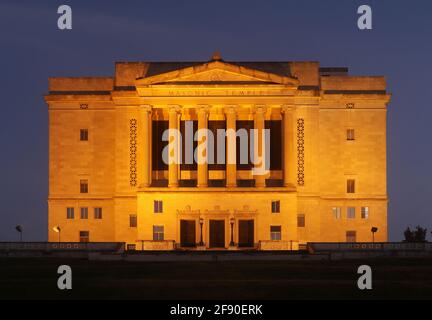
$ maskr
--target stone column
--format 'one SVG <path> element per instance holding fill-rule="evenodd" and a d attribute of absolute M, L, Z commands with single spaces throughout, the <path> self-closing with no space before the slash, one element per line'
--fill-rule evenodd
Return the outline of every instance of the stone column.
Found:
<path fill-rule="evenodd" d="M 179 183 L 179 176 L 180 154 L 180 150 L 179 148 L 180 144 L 179 125 L 179 120 L 178 116 L 180 107 L 175 105 L 176 106 L 169 106 L 169 145 L 171 146 L 169 149 L 169 166 L 168 164 L 169 172 L 169 176 L 168 187 L 178 187 Z"/>
<path fill-rule="evenodd" d="M 198 122 L 198 150 L 200 150 L 200 145 L 205 146 L 205 154 L 203 154 L 206 160 L 202 159 L 201 160 L 199 155 L 198 157 L 199 162 L 197 166 L 198 168 L 198 176 L 197 187 L 204 188 L 208 186 L 208 143 L 208 138 L 205 130 L 208 129 L 208 120 L 209 106 L 200 106 L 197 108 Z"/>
<path fill-rule="evenodd" d="M 150 156 L 151 138 L 150 134 L 151 114 L 152 107 L 149 105 L 141 105 L 139 109 L 139 113 L 141 125 L 141 139 L 142 143 L 139 147 L 142 155 L 141 160 L 139 167 L 139 172 L 141 172 L 141 176 L 140 187 L 149 187 L 151 179 L 150 172 L 151 174 L 150 165 Z"/>
<path fill-rule="evenodd" d="M 295 164 L 294 136 L 293 123 L 293 106 L 282 106 L 281 110 L 283 118 L 283 180 L 284 186 L 295 186 L 296 182 L 296 178 L 295 175 L 296 171 Z"/>
<path fill-rule="evenodd" d="M 236 106 L 229 106 L 225 108 L 226 120 L 226 130 L 227 128 L 226 134 L 227 138 L 226 155 L 226 187 L 237 187 L 236 157 Z"/>
<path fill-rule="evenodd" d="M 254 129 L 258 129 L 258 151 L 257 155 L 261 157 L 263 156 L 265 151 L 265 147 L 262 142 L 263 140 L 263 135 L 265 127 L 265 113 L 266 111 L 265 106 L 257 106 L 255 107 L 254 118 Z M 265 187 L 265 178 L 266 176 L 262 174 L 255 176 L 255 187 Z M 263 166 L 264 165 L 260 163 L 253 165 L 257 168 L 259 168 Z M 267 157 L 269 156 L 268 154 Z"/>

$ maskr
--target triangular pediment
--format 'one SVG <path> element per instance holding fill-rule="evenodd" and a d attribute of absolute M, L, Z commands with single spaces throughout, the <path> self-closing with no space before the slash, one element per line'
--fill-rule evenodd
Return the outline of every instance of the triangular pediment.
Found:
<path fill-rule="evenodd" d="M 283 76 L 230 63 L 222 61 L 212 61 L 205 63 L 187 67 L 176 70 L 141 78 L 136 80 L 136 86 L 141 86 L 156 85 L 161 84 L 165 85 L 170 84 L 186 84 L 190 85 L 197 84 L 245 84 L 279 84 L 291 87 L 298 87 L 298 80 L 294 78 Z"/>

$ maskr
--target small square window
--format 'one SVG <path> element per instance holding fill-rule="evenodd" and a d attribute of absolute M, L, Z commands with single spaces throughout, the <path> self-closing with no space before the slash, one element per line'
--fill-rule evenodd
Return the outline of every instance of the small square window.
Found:
<path fill-rule="evenodd" d="M 72 207 L 68 207 L 67 210 L 67 219 L 74 219 L 74 208 Z"/>
<path fill-rule="evenodd" d="M 297 227 L 305 227 L 305 215 L 303 214 L 298 214 L 297 217 Z"/>
<path fill-rule="evenodd" d="M 80 231 L 79 234 L 80 242 L 89 242 L 89 231 Z"/>
<path fill-rule="evenodd" d="M 361 218 L 364 219 L 368 219 L 369 217 L 369 207 L 361 207 Z"/>
<path fill-rule="evenodd" d="M 80 129 L 80 141 L 88 141 L 88 129 Z"/>
<path fill-rule="evenodd" d="M 347 129 L 347 140 L 350 141 L 355 140 L 355 133 L 354 129 Z"/>
<path fill-rule="evenodd" d="M 270 226 L 270 236 L 271 240 L 281 240 L 281 226 Z"/>
<path fill-rule="evenodd" d="M 340 219 L 341 217 L 341 207 L 333 207 L 332 210 L 333 215 L 335 219 Z"/>
<path fill-rule="evenodd" d="M 163 201 L 159 200 L 154 200 L 154 213 L 163 213 Z"/>
<path fill-rule="evenodd" d="M 132 228 L 136 228 L 137 226 L 137 215 L 135 214 L 131 214 L 129 217 L 130 227 Z"/>
<path fill-rule="evenodd" d="M 347 210 L 347 218 L 350 219 L 355 219 L 355 207 L 348 207 Z"/>
<path fill-rule="evenodd" d="M 272 201 L 271 205 L 272 213 L 280 213 L 280 200 L 276 200 Z"/>
<path fill-rule="evenodd" d="M 102 219 L 102 208 L 98 207 L 100 208 L 94 208 L 94 219 Z"/>
<path fill-rule="evenodd" d="M 80 193 L 88 193 L 88 180 L 80 180 Z"/>
<path fill-rule="evenodd" d="M 164 226 L 158 226 L 154 225 L 153 228 L 153 240 L 156 241 L 163 241 L 164 239 Z"/>
<path fill-rule="evenodd" d="M 346 231 L 346 242 L 356 242 L 356 231 Z"/>
<path fill-rule="evenodd" d="M 348 179 L 347 182 L 347 193 L 355 193 L 355 180 L 353 179 Z"/>

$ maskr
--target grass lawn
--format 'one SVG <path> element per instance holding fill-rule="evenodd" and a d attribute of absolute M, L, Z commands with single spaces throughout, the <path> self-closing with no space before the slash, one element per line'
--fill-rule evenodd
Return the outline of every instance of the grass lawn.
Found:
<path fill-rule="evenodd" d="M 31 299 L 119 299 L 123 298 L 140 299 L 170 299 L 174 300 L 189 299 L 304 299 L 321 298 L 326 299 L 339 298 L 344 299 L 357 298 L 366 299 L 389 298 L 432 298 L 432 258 L 414 259 L 408 258 L 341 261 L 254 261 L 176 262 L 110 262 L 73 259 L 45 258 L 0 258 L 0 299 L 22 298 Z M 358 290 L 357 285 L 357 268 L 362 264 L 371 265 L 373 273 L 373 290 Z M 71 266 L 73 274 L 73 289 L 61 291 L 57 287 L 57 267 L 63 264 Z"/>

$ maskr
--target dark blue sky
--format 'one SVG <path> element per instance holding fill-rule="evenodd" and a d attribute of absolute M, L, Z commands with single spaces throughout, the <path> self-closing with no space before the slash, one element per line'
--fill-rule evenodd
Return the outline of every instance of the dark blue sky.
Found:
<path fill-rule="evenodd" d="M 430 147 L 432 108 L 431 74 L 432 70 L 432 1 L 346 1 L 312 0 L 292 1 L 188 1 L 0 1 L 0 88 L 1 92 L 0 161 L 0 241 L 19 239 L 14 226 L 21 223 L 25 229 L 24 240 L 46 240 L 48 173 L 48 118 L 43 96 L 47 91 L 47 79 L 51 76 L 92 76 L 113 75 L 114 61 L 135 60 L 206 60 L 216 50 L 220 50 L 225 60 L 317 60 L 324 66 L 348 66 L 352 74 L 386 75 L 393 98 L 388 110 L 388 160 L 389 220 L 390 240 L 401 240 L 404 227 L 420 224 L 432 230 L 432 212 L 429 200 L 432 195 L 431 177 L 432 151 Z M 357 6 L 368 3 L 373 9 L 373 31 L 361 31 L 357 29 Z M 62 4 L 71 5 L 73 12 L 73 28 L 70 32 L 57 30 L 57 7 Z"/>

